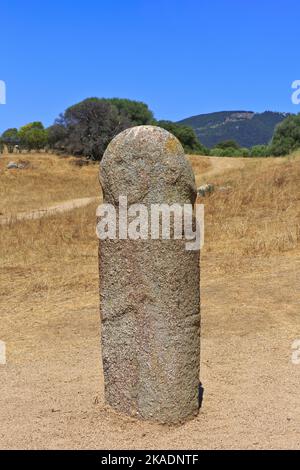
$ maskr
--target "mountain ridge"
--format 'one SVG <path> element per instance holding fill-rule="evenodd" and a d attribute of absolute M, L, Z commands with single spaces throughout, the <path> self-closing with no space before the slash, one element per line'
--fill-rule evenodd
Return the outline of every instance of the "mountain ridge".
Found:
<path fill-rule="evenodd" d="M 270 141 L 273 135 L 276 125 L 278 124 L 289 115 L 289 113 L 281 112 L 266 111 L 259 113 L 253 111 L 237 110 L 231 111 L 221 111 L 210 113 L 195 115 L 176 122 L 179 124 L 188 125 L 194 129 L 200 142 L 207 147 L 211 148 L 221 141 L 234 139 L 240 146 L 249 148 L 255 145 L 267 145 Z"/>

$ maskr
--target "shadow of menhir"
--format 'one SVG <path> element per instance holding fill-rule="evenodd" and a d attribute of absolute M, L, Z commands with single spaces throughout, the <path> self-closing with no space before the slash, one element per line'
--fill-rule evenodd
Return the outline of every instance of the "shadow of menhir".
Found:
<path fill-rule="evenodd" d="M 203 387 L 201 382 L 199 382 L 198 393 L 198 402 L 199 410 L 202 406 L 202 405 L 204 394 L 204 387 Z"/>

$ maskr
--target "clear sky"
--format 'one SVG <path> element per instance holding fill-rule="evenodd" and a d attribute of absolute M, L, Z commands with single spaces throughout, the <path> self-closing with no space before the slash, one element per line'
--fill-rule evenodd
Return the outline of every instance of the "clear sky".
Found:
<path fill-rule="evenodd" d="M 87 97 L 123 97 L 145 101 L 158 119 L 178 120 L 192 115 L 222 110 L 266 110 L 300 112 L 300 107 L 291 103 L 291 83 L 300 78 L 299 38 L 300 0 L 78 0 L 27 0 L 3 0 L 0 4 L 0 29 L 1 47 L 0 80 L 5 81 L 7 89 L 7 105 L 0 105 L 0 132 L 9 127 L 16 127 L 35 120 L 42 120 L 47 127 L 67 107 Z"/>

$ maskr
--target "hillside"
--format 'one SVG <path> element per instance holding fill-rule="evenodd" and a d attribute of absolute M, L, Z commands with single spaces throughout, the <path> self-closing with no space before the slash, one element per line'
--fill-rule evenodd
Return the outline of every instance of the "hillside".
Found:
<path fill-rule="evenodd" d="M 184 119 L 177 123 L 191 126 L 195 131 L 201 143 L 210 148 L 221 141 L 233 139 L 239 143 L 243 147 L 250 147 L 261 144 L 267 144 L 272 137 L 276 125 L 282 121 L 287 115 L 287 113 L 283 113 L 267 111 L 262 113 L 256 113 L 249 111 L 225 111 L 206 114 L 202 114 Z"/>

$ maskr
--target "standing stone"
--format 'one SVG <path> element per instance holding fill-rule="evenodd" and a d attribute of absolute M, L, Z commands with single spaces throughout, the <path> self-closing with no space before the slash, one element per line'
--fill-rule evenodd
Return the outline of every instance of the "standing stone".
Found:
<path fill-rule="evenodd" d="M 100 240 L 99 249 L 100 289 L 100 305 L 102 325 L 102 350 L 106 401 L 116 410 L 140 418 L 166 423 L 176 423 L 181 422 L 198 413 L 200 337 L 199 251 L 186 251 L 186 240 L 149 239 L 145 240 L 118 239 L 112 240 Z M 112 203 L 118 211 L 119 196 L 127 196 L 129 205 L 142 202 L 150 209 L 151 204 L 195 204 L 196 190 L 193 172 L 180 143 L 174 136 L 165 130 L 154 126 L 139 126 L 124 131 L 114 138 L 107 148 L 100 166 L 100 179 L 105 203 Z"/>

